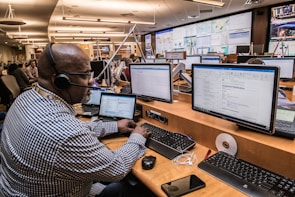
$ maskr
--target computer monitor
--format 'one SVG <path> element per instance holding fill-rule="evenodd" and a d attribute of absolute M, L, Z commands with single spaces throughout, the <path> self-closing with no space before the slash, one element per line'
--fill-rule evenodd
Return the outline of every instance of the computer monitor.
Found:
<path fill-rule="evenodd" d="M 219 55 L 202 55 L 201 58 L 201 63 L 205 63 L 206 65 L 206 63 L 213 64 L 219 64 L 221 61 L 221 59 Z"/>
<path fill-rule="evenodd" d="M 186 59 L 184 60 L 179 60 L 180 63 L 184 63 L 185 65 L 186 70 L 191 70 L 192 64 L 195 63 L 200 63 L 201 61 L 201 56 L 197 55 L 193 55 L 195 56 L 186 56 Z"/>
<path fill-rule="evenodd" d="M 268 65 L 272 65 L 279 66 L 280 68 L 280 79 L 293 79 L 294 77 L 294 69 L 295 65 L 294 62 L 294 58 L 261 58 L 267 66 Z"/>
<path fill-rule="evenodd" d="M 122 94 L 105 92 L 101 92 L 100 102 L 99 117 L 104 117 L 116 119 L 133 119 L 136 106 L 136 97 L 135 95 L 127 94 Z"/>
<path fill-rule="evenodd" d="M 237 54 L 242 53 L 242 54 L 245 53 L 249 53 L 250 51 L 250 46 L 248 45 L 239 45 L 237 46 L 236 47 L 236 52 Z"/>
<path fill-rule="evenodd" d="M 172 73 L 172 65 L 169 63 L 131 63 L 129 66 L 130 71 L 131 93 L 137 95 L 139 99 L 142 99 L 146 101 L 150 101 L 155 100 L 167 102 L 172 103 L 173 101 L 173 96 Z"/>
<path fill-rule="evenodd" d="M 201 112 L 228 120 L 237 123 L 237 125 L 249 128 L 253 130 L 267 134 L 274 134 L 275 128 L 275 118 L 277 102 L 279 74 L 279 68 L 274 66 L 263 66 L 247 64 L 221 64 L 217 65 L 207 64 L 194 64 L 192 70 L 192 109 Z"/>
<path fill-rule="evenodd" d="M 100 77 L 96 79 L 99 83 L 101 83 L 103 79 L 110 80 L 111 78 L 111 73 L 110 68 L 105 69 L 104 73 L 102 75 L 101 73 L 106 65 L 106 62 L 104 61 L 92 61 L 90 62 L 91 68 L 92 69 L 94 73 L 94 77 L 99 77 L 97 76 L 101 74 L 101 76 Z"/>

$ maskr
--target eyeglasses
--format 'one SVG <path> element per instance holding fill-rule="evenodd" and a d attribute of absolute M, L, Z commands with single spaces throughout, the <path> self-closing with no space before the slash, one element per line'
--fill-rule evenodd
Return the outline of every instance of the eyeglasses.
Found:
<path fill-rule="evenodd" d="M 89 77 L 89 81 L 93 80 L 94 75 L 94 71 L 90 70 L 92 71 L 83 72 L 85 73 L 75 72 L 62 72 L 68 75 L 78 75 L 85 79 L 87 78 L 85 77 Z"/>

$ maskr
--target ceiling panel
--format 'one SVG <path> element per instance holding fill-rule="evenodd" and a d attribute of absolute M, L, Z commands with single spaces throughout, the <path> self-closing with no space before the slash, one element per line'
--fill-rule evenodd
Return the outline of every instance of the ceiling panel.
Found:
<path fill-rule="evenodd" d="M 0 45 L 7 43 L 7 45 L 14 46 L 25 43 L 31 44 L 34 43 L 45 43 L 49 41 L 56 41 L 60 42 L 67 41 L 77 42 L 82 39 L 85 34 L 90 38 L 89 33 L 95 38 L 109 38 L 115 36 L 118 41 L 118 36 L 124 38 L 133 24 L 93 22 L 82 22 L 63 20 L 63 17 L 71 17 L 77 19 L 104 19 L 134 21 L 156 22 L 154 25 L 145 25 L 137 24 L 135 31 L 138 34 L 143 34 L 185 24 L 203 20 L 210 18 L 245 10 L 249 10 L 258 7 L 262 7 L 278 3 L 278 0 L 265 0 L 259 4 L 245 5 L 245 0 L 222 0 L 226 4 L 222 8 L 205 5 L 183 0 L 82 0 L 20 0 L 0 0 L 0 18 L 4 16 L 8 6 L 9 2 L 14 10 L 16 17 L 21 18 L 28 23 L 20 27 L 15 26 L 0 25 Z M 23 35 L 28 39 L 10 39 L 12 35 Z M 292 2 L 289 0 L 280 0 L 279 3 L 288 2 Z"/>

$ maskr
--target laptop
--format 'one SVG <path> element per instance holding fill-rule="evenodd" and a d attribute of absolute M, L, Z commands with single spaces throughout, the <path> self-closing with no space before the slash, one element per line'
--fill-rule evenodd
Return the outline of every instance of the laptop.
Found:
<path fill-rule="evenodd" d="M 92 117 L 93 116 L 97 116 L 99 111 L 100 101 L 100 96 L 102 91 L 106 91 L 105 90 L 101 88 L 96 88 L 98 89 L 92 89 L 91 92 L 90 98 L 86 103 L 82 103 L 82 110 L 81 115 L 86 116 Z"/>
<path fill-rule="evenodd" d="M 275 133 L 274 135 L 287 138 L 294 139 L 295 137 L 295 110 L 293 106 L 279 106 L 277 107 L 276 118 L 276 126 Z"/>
<path fill-rule="evenodd" d="M 110 92 L 101 92 L 100 101 L 100 106 L 98 115 L 100 120 L 107 121 L 116 121 L 122 119 L 134 119 L 134 115 L 136 107 L 136 95 L 130 94 L 108 93 Z"/>

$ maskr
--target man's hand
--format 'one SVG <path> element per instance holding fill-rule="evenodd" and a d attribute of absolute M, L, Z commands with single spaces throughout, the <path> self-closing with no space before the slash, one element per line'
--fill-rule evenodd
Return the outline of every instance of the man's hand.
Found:
<path fill-rule="evenodd" d="M 140 134 L 146 138 L 150 135 L 151 132 L 146 128 L 138 126 L 136 126 L 136 124 L 133 120 L 124 119 L 117 121 L 118 129 L 118 131 L 121 133 L 136 133 Z"/>

